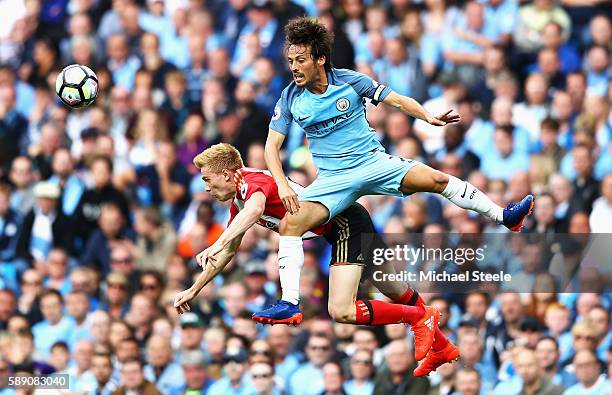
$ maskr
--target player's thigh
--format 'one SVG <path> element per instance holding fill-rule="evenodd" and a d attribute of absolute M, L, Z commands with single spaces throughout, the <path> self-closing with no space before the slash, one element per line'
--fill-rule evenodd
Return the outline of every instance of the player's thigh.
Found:
<path fill-rule="evenodd" d="M 322 204 L 318 202 L 304 201 L 300 201 L 300 208 L 297 214 L 293 214 L 287 213 L 281 222 L 279 228 L 280 233 L 283 234 L 291 230 L 298 230 L 302 233 L 304 233 L 308 230 L 320 225 L 327 221 L 329 214 L 328 209 Z"/>
<path fill-rule="evenodd" d="M 360 264 L 335 264 L 330 267 L 329 284 L 329 296 L 328 307 L 330 314 L 334 317 L 340 316 L 351 311 L 354 307 L 363 268 Z"/>
<path fill-rule="evenodd" d="M 427 192 L 442 193 L 448 182 L 448 175 L 438 170 L 432 168 L 419 162 L 419 165 L 412 168 L 404 175 L 401 184 L 401 191 L 406 194 L 418 192 Z"/>

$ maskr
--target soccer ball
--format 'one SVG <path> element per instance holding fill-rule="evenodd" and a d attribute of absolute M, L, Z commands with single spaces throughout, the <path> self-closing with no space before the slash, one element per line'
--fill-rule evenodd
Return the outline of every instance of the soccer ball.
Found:
<path fill-rule="evenodd" d="M 72 108 L 83 108 L 88 106 L 96 99 L 98 92 L 98 79 L 94 72 L 87 66 L 77 64 L 73 64 L 64 68 L 57 77 L 56 82 L 56 93 L 63 103 Z"/>

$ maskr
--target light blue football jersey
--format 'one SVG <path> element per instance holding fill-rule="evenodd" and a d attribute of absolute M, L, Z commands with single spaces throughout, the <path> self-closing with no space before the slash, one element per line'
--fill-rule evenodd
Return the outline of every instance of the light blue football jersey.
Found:
<path fill-rule="evenodd" d="M 376 133 L 368 124 L 365 112 L 365 98 L 371 99 L 374 104 L 384 100 L 391 91 L 389 87 L 378 83 L 366 75 L 350 70 L 332 68 L 327 74 L 329 86 L 323 94 L 318 95 L 297 86 L 294 81 L 284 89 L 277 103 L 269 128 L 287 136 L 293 120 L 304 130 L 309 142 L 309 148 L 316 166 L 323 170 L 338 170 L 352 167 L 358 164 L 363 155 L 375 149 L 384 150 L 377 138 Z"/>

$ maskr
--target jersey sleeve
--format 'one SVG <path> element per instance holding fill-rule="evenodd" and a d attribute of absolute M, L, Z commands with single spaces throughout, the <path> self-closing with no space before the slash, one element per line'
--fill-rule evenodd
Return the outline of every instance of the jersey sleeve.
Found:
<path fill-rule="evenodd" d="M 293 119 L 293 117 L 290 111 L 291 104 L 289 98 L 288 88 L 282 92 L 281 96 L 275 105 L 274 112 L 269 125 L 269 128 L 282 134 L 285 135 L 289 133 Z"/>
<path fill-rule="evenodd" d="M 335 71 L 339 79 L 351 85 L 356 92 L 362 97 L 371 99 L 373 104 L 377 104 L 383 101 L 392 90 L 388 86 L 381 84 L 364 74 L 350 70 L 344 69 L 337 69 Z"/>

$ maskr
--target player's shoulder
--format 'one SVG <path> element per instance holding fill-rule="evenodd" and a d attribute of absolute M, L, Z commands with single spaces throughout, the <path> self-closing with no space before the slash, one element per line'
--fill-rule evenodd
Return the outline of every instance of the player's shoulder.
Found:
<path fill-rule="evenodd" d="M 244 168 L 238 169 L 235 173 L 235 180 L 237 183 L 245 182 L 251 180 L 258 181 L 256 180 L 264 181 L 273 180 L 269 172 L 259 169 L 247 167 L 242 167 Z"/>
<path fill-rule="evenodd" d="M 245 198 L 250 187 L 251 186 L 255 186 L 264 187 L 263 190 L 269 190 L 264 186 L 276 186 L 274 179 L 269 171 L 245 167 L 235 171 L 234 179 L 238 196 Z"/>
<path fill-rule="evenodd" d="M 330 73 L 333 79 L 339 82 L 343 82 L 352 83 L 362 81 L 364 80 L 371 81 L 371 78 L 364 74 L 350 69 L 342 69 L 332 68 Z"/>

